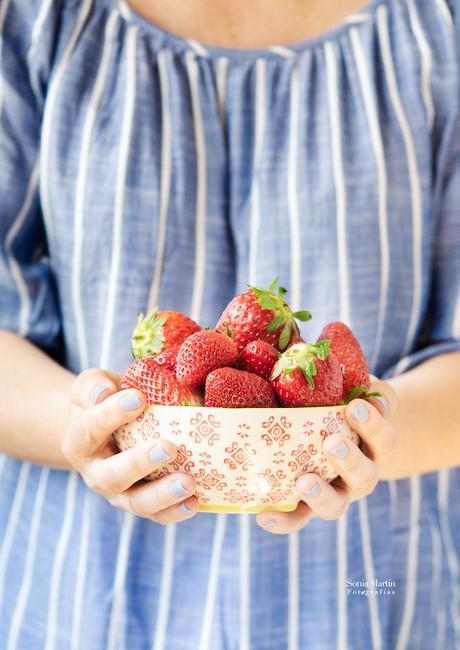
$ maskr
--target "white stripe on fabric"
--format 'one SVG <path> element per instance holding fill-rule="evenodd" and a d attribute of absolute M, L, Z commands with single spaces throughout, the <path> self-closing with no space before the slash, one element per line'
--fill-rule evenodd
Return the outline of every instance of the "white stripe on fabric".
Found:
<path fill-rule="evenodd" d="M 434 117 L 434 110 L 430 84 L 430 79 L 432 64 L 432 60 L 430 48 L 428 42 L 421 26 L 419 18 L 415 8 L 414 0 L 408 0 L 408 6 L 411 25 L 420 52 L 421 68 L 420 72 L 423 101 L 424 101 L 429 127 L 432 128 Z"/>
<path fill-rule="evenodd" d="M 40 151 L 41 203 L 43 218 L 47 227 L 47 236 L 49 244 L 50 256 L 51 265 L 53 264 L 54 244 L 54 238 L 51 223 L 50 188 L 49 172 L 51 147 L 51 137 L 55 127 L 53 116 L 55 102 L 58 95 L 59 87 L 62 78 L 65 71 L 71 55 L 75 47 L 91 8 L 93 0 L 84 0 L 82 4 L 75 28 L 61 59 L 55 69 L 47 94 L 46 108 L 43 115 L 41 145 Z"/>
<path fill-rule="evenodd" d="M 0 4 L 0 69 L 1 67 L 2 60 L 3 42 L 3 30 L 9 6 L 10 3 L 9 0 L 4 0 Z M 3 101 L 3 89 L 4 83 L 3 76 L 0 70 L 0 115 L 2 111 Z"/>
<path fill-rule="evenodd" d="M 131 18 L 131 13 L 130 8 L 128 4 L 125 0 L 119 0 L 118 5 L 118 10 L 121 16 L 126 20 L 130 20 Z"/>
<path fill-rule="evenodd" d="M 174 555 L 176 528 L 176 524 L 172 523 L 165 525 L 163 553 L 161 565 L 162 569 L 162 574 L 158 601 L 159 605 L 156 621 L 156 625 L 153 650 L 161 650 L 165 649 L 166 631 L 170 603 L 173 571 L 174 567 Z"/>
<path fill-rule="evenodd" d="M 25 558 L 25 564 L 22 576 L 21 588 L 13 612 L 13 616 L 9 626 L 9 634 L 7 644 L 7 650 L 16 650 L 18 647 L 18 639 L 29 596 L 34 571 L 36 551 L 38 540 L 38 536 L 42 513 L 44 500 L 49 474 L 49 468 L 42 468 L 34 502 L 33 513 L 30 526 L 30 532 L 26 549 L 24 554 Z"/>
<path fill-rule="evenodd" d="M 348 519 L 346 513 L 336 521 L 337 531 L 337 629 L 337 650 L 348 650 L 348 629 L 346 593 L 347 567 L 347 527 Z"/>
<path fill-rule="evenodd" d="M 336 200 L 337 240 L 338 270 L 341 284 L 340 289 L 340 312 L 342 321 L 350 325 L 348 272 L 347 263 L 347 243 L 345 219 L 346 209 L 345 181 L 343 167 L 338 88 L 339 88 L 337 72 L 336 51 L 335 45 L 327 41 L 324 46 L 327 74 L 327 88 L 331 133 L 331 151 Z"/>
<path fill-rule="evenodd" d="M 115 200 L 113 222 L 111 262 L 108 285 L 108 295 L 105 313 L 105 320 L 102 338 L 101 366 L 106 367 L 109 360 L 110 348 L 115 312 L 116 293 L 121 253 L 122 231 L 123 212 L 125 199 L 126 179 L 130 146 L 131 132 L 133 124 L 136 90 L 136 50 L 137 28 L 132 26 L 128 31 L 126 50 L 126 90 L 123 121 L 121 127 L 120 147 L 115 184 Z"/>
<path fill-rule="evenodd" d="M 217 514 L 216 519 L 216 524 L 213 543 L 210 565 L 207 594 L 202 627 L 199 648 L 199 650 L 208 650 L 213 618 L 215 601 L 217 582 L 219 570 L 226 523 L 226 514 Z"/>
<path fill-rule="evenodd" d="M 125 582 L 129 558 L 130 545 L 133 531 L 134 521 L 134 515 L 127 513 L 124 517 L 119 544 L 114 582 L 112 593 L 112 608 L 108 631 L 107 650 L 115 650 L 118 644 L 120 630 L 120 621 L 124 621 L 125 597 Z"/>
<path fill-rule="evenodd" d="M 295 56 L 294 51 L 284 46 L 272 46 L 267 48 L 267 50 L 272 52 L 284 58 L 292 58 Z"/>
<path fill-rule="evenodd" d="M 396 521 L 397 507 L 397 484 L 396 480 L 388 480 L 387 482 L 388 486 L 390 503 L 390 517 L 391 525 L 394 525 Z"/>
<path fill-rule="evenodd" d="M 201 312 L 206 268 L 206 214 L 207 180 L 206 176 L 207 158 L 205 140 L 198 88 L 198 68 L 193 53 L 189 52 L 186 55 L 186 64 L 191 94 L 195 141 L 197 164 L 197 178 L 195 234 L 195 270 L 191 314 L 193 320 L 198 321 Z"/>
<path fill-rule="evenodd" d="M 52 650 L 55 646 L 58 621 L 58 612 L 60 583 L 65 558 L 72 528 L 75 506 L 75 501 L 77 485 L 77 473 L 73 471 L 68 475 L 64 514 L 64 519 L 53 561 L 53 566 L 51 571 L 49 603 L 48 622 L 46 628 L 45 650 Z"/>
<path fill-rule="evenodd" d="M 397 86 L 389 39 L 386 7 L 382 5 L 377 10 L 377 21 L 380 45 L 390 98 L 401 132 L 405 146 L 409 176 L 412 206 L 413 254 L 413 302 L 409 325 L 402 355 L 408 354 L 415 336 L 419 316 L 422 293 L 421 279 L 422 275 L 421 250 L 422 238 L 422 206 L 421 191 L 415 149 L 409 125 L 403 107 Z"/>
<path fill-rule="evenodd" d="M 411 637 L 410 636 L 415 606 L 417 590 L 417 571 L 419 555 L 419 523 L 421 494 L 420 485 L 420 476 L 412 476 L 410 479 L 410 519 L 409 524 L 410 528 L 409 533 L 407 555 L 407 566 L 406 589 L 402 617 L 395 650 L 405 650 Z"/>
<path fill-rule="evenodd" d="M 166 57 L 166 52 L 162 50 L 158 54 L 157 59 L 160 83 L 162 132 L 161 137 L 161 169 L 160 192 L 160 201 L 156 258 L 153 282 L 150 291 L 148 302 L 148 311 L 152 310 L 157 304 L 159 294 L 166 235 L 166 226 L 169 202 L 171 171 L 171 126 L 169 84 Z"/>
<path fill-rule="evenodd" d="M 401 374 L 406 371 L 410 364 L 410 357 L 406 356 L 401 359 L 396 365 L 394 371 L 394 376 L 400 375 Z"/>
<path fill-rule="evenodd" d="M 41 5 L 33 26 L 31 33 L 31 43 L 27 55 L 27 60 L 31 73 L 32 71 L 32 65 L 36 47 L 39 37 L 44 25 L 49 12 L 53 4 L 53 0 L 44 0 Z M 36 98 L 41 106 L 42 99 L 37 76 L 31 74 L 30 79 L 32 88 Z"/>
<path fill-rule="evenodd" d="M 240 549 L 239 553 L 240 567 L 239 600 L 239 639 L 238 650 L 250 650 L 250 620 L 251 616 L 250 607 L 250 532 L 251 514 L 244 513 L 239 516 L 240 524 Z"/>
<path fill-rule="evenodd" d="M 258 241 L 258 237 L 260 225 L 260 195 L 259 176 L 260 166 L 262 161 L 263 139 L 265 129 L 266 111 L 266 61 L 263 59 L 257 59 L 256 64 L 255 113 L 255 125 L 254 146 L 251 197 L 251 214 L 250 231 L 249 254 L 249 283 L 253 285 L 257 283 L 256 267 L 257 263 Z"/>
<path fill-rule="evenodd" d="M 6 464 L 6 456 L 2 454 L 1 456 L 0 454 L 0 476 L 2 475 L 4 468 Z"/>
<path fill-rule="evenodd" d="M 453 18 L 447 5 L 445 0 L 434 0 L 438 6 L 440 12 L 449 29 L 454 30 L 455 28 Z"/>
<path fill-rule="evenodd" d="M 459 288 L 458 292 L 456 304 L 454 311 L 453 326 L 453 334 L 454 338 L 460 338 L 460 290 Z"/>
<path fill-rule="evenodd" d="M 24 462 L 21 466 L 15 491 L 12 505 L 10 511 L 7 524 L 2 543 L 0 547 L 0 611 L 2 610 L 3 602 L 3 597 L 5 589 L 5 580 L 7 567 L 15 533 L 19 522 L 19 519 L 24 500 L 27 483 L 31 468 L 30 463 Z"/>
<path fill-rule="evenodd" d="M 372 553 L 372 548 L 369 521 L 368 516 L 367 501 L 366 497 L 359 500 L 359 515 L 363 550 L 363 554 L 367 583 L 370 585 L 375 583 L 376 578 Z M 377 597 L 374 590 L 370 588 L 368 600 L 370 613 L 370 622 L 372 641 L 372 649 L 379 650 L 382 648 L 382 638 L 378 607 L 377 601 Z"/>
<path fill-rule="evenodd" d="M 460 580 L 460 570 L 459 563 L 452 535 L 449 519 L 449 485 L 450 471 L 446 469 L 438 471 L 438 504 L 440 520 L 441 533 L 445 548 L 447 563 L 451 579 L 452 596 L 450 599 L 452 623 L 454 627 L 456 640 L 455 647 L 460 647 L 460 612 L 459 608 L 460 602 L 459 584 Z"/>
<path fill-rule="evenodd" d="M 80 371 L 88 368 L 88 354 L 84 323 L 84 318 L 81 297 L 81 266 L 83 242 L 86 183 L 89 151 L 92 138 L 94 124 L 107 74 L 114 32 L 118 14 L 114 11 L 110 16 L 106 24 L 103 50 L 100 64 L 89 102 L 83 128 L 79 161 L 74 214 L 73 244 L 72 283 L 72 293 L 76 332 L 80 362 Z"/>
<path fill-rule="evenodd" d="M 16 237 L 24 225 L 27 217 L 29 215 L 33 201 L 36 196 L 39 174 L 39 166 L 36 162 L 31 174 L 23 203 L 18 214 L 7 233 L 5 239 L 5 251 L 8 265 L 12 276 L 15 282 L 20 300 L 19 320 L 18 335 L 25 336 L 28 331 L 29 321 L 31 310 L 31 302 L 26 283 L 22 274 L 21 269 L 12 252 L 13 243 Z"/>
<path fill-rule="evenodd" d="M 193 51 L 195 53 L 202 57 L 206 57 L 206 59 L 209 55 L 208 52 L 204 46 L 200 43 L 197 41 L 193 39 L 185 39 L 185 40 L 191 48 Z"/>
<path fill-rule="evenodd" d="M 441 582 L 442 560 L 442 548 L 441 537 L 436 522 L 431 521 L 430 526 L 432 545 L 432 571 L 431 594 L 431 603 L 430 612 L 437 612 L 436 619 L 436 639 L 435 650 L 438 650 L 443 647 L 444 641 L 440 645 L 441 637 L 441 632 L 444 628 L 443 620 L 444 614 L 444 607 L 441 606 Z"/>
<path fill-rule="evenodd" d="M 289 534 L 289 577 L 288 600 L 288 650 L 297 650 L 298 646 L 299 632 L 299 541 L 299 534 L 297 531 Z"/>
<path fill-rule="evenodd" d="M 224 57 L 220 57 L 217 62 L 216 80 L 217 90 L 217 96 L 219 111 L 222 127 L 225 128 L 226 119 L 225 118 L 225 109 L 226 87 L 226 82 L 228 63 L 228 58 Z"/>
<path fill-rule="evenodd" d="M 387 216 L 387 179 L 384 149 L 379 124 L 378 111 L 370 80 L 366 62 L 366 58 L 357 28 L 351 28 L 350 33 L 365 109 L 377 171 L 378 185 L 378 217 L 380 248 L 380 293 L 376 332 L 372 358 L 370 364 L 371 369 L 376 367 L 381 349 L 384 329 L 387 303 L 390 268 L 390 261 Z"/>
<path fill-rule="evenodd" d="M 77 569 L 73 612 L 72 616 L 71 645 L 71 650 L 81 650 L 80 639 L 81 624 L 83 605 L 83 597 L 86 574 L 87 561 L 88 555 L 91 511 L 94 495 L 84 486 L 84 498 L 82 508 L 81 535 Z"/>
<path fill-rule="evenodd" d="M 346 18 L 343 22 L 349 24 L 347 23 L 355 24 L 362 23 L 366 22 L 369 19 L 370 15 L 368 14 L 362 13 L 358 13 Z"/>

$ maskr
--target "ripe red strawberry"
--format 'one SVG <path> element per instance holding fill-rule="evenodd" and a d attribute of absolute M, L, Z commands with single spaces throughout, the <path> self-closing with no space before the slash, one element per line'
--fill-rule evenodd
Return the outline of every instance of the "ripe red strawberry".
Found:
<path fill-rule="evenodd" d="M 327 340 L 324 340 L 314 345 L 303 343 L 294 345 L 283 354 L 275 365 L 271 377 L 271 383 L 279 400 L 286 406 L 296 407 L 338 405 L 342 397 L 343 383 L 342 374 L 338 359 L 331 353 Z"/>
<path fill-rule="evenodd" d="M 271 385 L 259 376 L 251 373 L 233 368 L 225 367 L 214 370 L 207 376 L 205 388 L 205 407 L 211 407 L 234 408 L 266 408 L 274 406 L 276 404 Z"/>
<path fill-rule="evenodd" d="M 216 329 L 223 331 L 228 327 L 240 351 L 250 342 L 256 340 L 262 340 L 271 344 L 279 350 L 283 350 L 300 339 L 300 334 L 297 320 L 306 321 L 311 318 L 311 314 L 306 311 L 293 312 L 284 299 L 287 290 L 280 286 L 275 294 L 278 277 L 270 285 L 268 290 L 253 287 L 232 299 L 220 317 Z"/>
<path fill-rule="evenodd" d="M 175 371 L 176 367 L 177 355 L 180 348 L 180 344 L 178 344 L 166 349 L 154 357 L 154 361 L 159 365 L 170 370 Z"/>
<path fill-rule="evenodd" d="M 121 382 L 121 388 L 135 388 L 143 392 L 146 396 L 147 403 L 151 405 L 157 404 L 183 406 L 202 405 L 202 400 L 199 393 L 181 385 L 178 381 L 175 373 L 168 369 L 159 365 L 154 359 L 148 358 L 135 361 L 124 371 Z"/>
<path fill-rule="evenodd" d="M 187 337 L 201 329 L 199 325 L 187 316 L 179 312 L 169 311 L 159 311 L 155 307 L 146 317 L 141 313 L 137 313 L 137 323 L 132 336 L 132 354 L 135 359 L 141 359 L 149 357 L 154 357 L 164 351 L 176 345 L 180 345 Z"/>
<path fill-rule="evenodd" d="M 234 341 L 228 335 L 212 330 L 202 330 L 193 334 L 182 343 L 177 356 L 176 371 L 178 380 L 184 384 L 193 387 L 203 385 L 208 374 L 215 369 L 226 366 L 231 366 L 236 362 L 238 355 L 238 350 Z"/>
<path fill-rule="evenodd" d="M 264 341 L 259 340 L 248 343 L 240 353 L 237 364 L 239 368 L 258 375 L 268 381 L 270 377 L 273 368 L 280 355 L 276 348 Z"/>
<path fill-rule="evenodd" d="M 358 341 L 348 327 L 343 322 L 332 322 L 324 327 L 317 341 L 326 339 L 330 339 L 330 348 L 338 359 L 343 375 L 343 393 L 342 397 L 345 399 L 353 388 L 360 386 L 368 390 L 370 386 L 370 380 L 369 376 L 368 365 L 362 349 Z"/>

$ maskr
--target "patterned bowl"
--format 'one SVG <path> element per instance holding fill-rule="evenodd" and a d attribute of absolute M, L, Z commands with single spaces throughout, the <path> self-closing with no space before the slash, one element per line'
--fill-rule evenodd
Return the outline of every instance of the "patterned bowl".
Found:
<path fill-rule="evenodd" d="M 178 446 L 178 453 L 173 461 L 148 476 L 146 480 L 153 480 L 179 470 L 193 474 L 196 480 L 199 511 L 237 513 L 270 510 L 290 511 L 296 509 L 299 499 L 294 489 L 296 477 L 305 472 L 316 472 L 330 482 L 338 475 L 322 452 L 322 442 L 330 434 L 340 432 L 356 442 L 357 434 L 350 429 L 343 416 L 344 406 L 292 408 L 239 409 L 167 406 L 148 406 L 137 420 L 117 430 L 114 437 L 120 449 L 125 450 L 147 440 L 162 437 L 172 441 Z"/>

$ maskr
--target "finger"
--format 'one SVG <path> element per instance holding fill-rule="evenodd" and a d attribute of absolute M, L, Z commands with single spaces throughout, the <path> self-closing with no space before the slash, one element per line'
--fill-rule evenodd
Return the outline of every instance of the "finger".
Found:
<path fill-rule="evenodd" d="M 183 521 L 191 518 L 198 513 L 199 504 L 198 497 L 193 496 L 188 499 L 156 513 L 153 520 L 161 524 L 165 524 Z"/>
<path fill-rule="evenodd" d="M 378 466 L 360 450 L 356 444 L 339 434 L 334 434 L 327 437 L 323 445 L 323 450 L 329 461 L 333 464 L 344 483 L 351 499 L 355 499 L 360 498 L 369 494 L 374 490 L 378 482 Z"/>
<path fill-rule="evenodd" d="M 63 439 L 62 450 L 65 456 L 71 461 L 93 456 L 114 431 L 124 424 L 134 420 L 145 408 L 145 397 L 142 392 L 132 389 L 127 389 L 111 395 L 100 403 L 86 409 L 76 410 L 72 413 L 69 425 Z"/>
<path fill-rule="evenodd" d="M 393 452 L 396 440 L 396 432 L 392 424 L 385 418 L 384 418 L 376 407 L 365 400 L 358 399 L 351 401 L 345 410 L 345 418 L 350 427 L 358 433 L 370 455 L 373 460 L 379 463 L 385 463 L 389 461 Z"/>
<path fill-rule="evenodd" d="M 340 487 L 333 487 L 322 478 L 314 473 L 307 473 L 300 476 L 297 480 L 296 485 L 296 489 L 300 497 L 308 506 L 311 510 L 313 514 L 327 520 L 333 520 L 338 518 L 347 511 L 349 504 L 349 496 L 346 490 Z"/>
<path fill-rule="evenodd" d="M 256 516 L 256 523 L 268 532 L 276 534 L 286 534 L 298 531 L 306 525 L 313 515 L 311 510 L 306 503 L 301 501 L 295 510 L 290 512 L 268 511 L 260 513 Z"/>
<path fill-rule="evenodd" d="M 107 497 L 112 497 L 130 488 L 133 484 L 149 475 L 153 471 L 160 468 L 172 460 L 177 455 L 177 447 L 171 442 L 161 438 L 153 443 L 139 445 L 113 455 L 105 459 L 98 458 L 91 463 L 84 476 L 86 482 L 91 489 Z"/>
<path fill-rule="evenodd" d="M 121 508 L 141 517 L 151 518 L 161 511 L 191 496 L 196 490 L 196 484 L 192 475 L 184 473 L 175 473 L 142 485 L 134 486 L 122 493 L 109 498 L 109 502 L 116 507 Z"/>
<path fill-rule="evenodd" d="M 394 414 L 397 408 L 397 402 L 398 402 L 396 393 L 393 387 L 387 382 L 380 380 L 373 375 L 370 375 L 371 381 L 370 392 L 379 392 L 381 396 L 379 397 L 370 397 L 365 400 L 374 405 L 381 414 L 386 417 Z"/>
<path fill-rule="evenodd" d="M 71 388 L 70 399 L 71 404 L 85 408 L 93 406 L 120 389 L 121 374 L 116 373 L 97 368 L 91 368 L 80 373 L 75 380 Z"/>

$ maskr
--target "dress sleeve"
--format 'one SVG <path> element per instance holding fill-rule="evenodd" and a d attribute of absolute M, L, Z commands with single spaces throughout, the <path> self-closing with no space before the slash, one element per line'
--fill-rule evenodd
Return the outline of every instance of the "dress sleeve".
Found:
<path fill-rule="evenodd" d="M 447 114 L 440 117 L 436 129 L 436 121 L 433 133 L 434 184 L 433 189 L 433 214 L 435 221 L 433 237 L 430 296 L 426 321 L 418 346 L 415 350 L 383 373 L 382 378 L 388 378 L 401 373 L 436 355 L 460 350 L 460 0 L 452 0 L 449 4 L 453 20 L 452 27 L 452 35 L 457 56 L 455 70 L 451 70 L 446 81 L 449 85 L 445 93 L 450 99 L 450 106 Z"/>
<path fill-rule="evenodd" d="M 56 345 L 60 330 L 60 319 L 56 289 L 49 261 L 46 237 L 39 201 L 39 145 L 42 109 L 52 52 L 58 2 L 40 2 L 33 0 L 10 1 L 0 5 L 0 251 L 0 329 L 12 331 L 26 337 L 42 348 L 52 350 Z"/>

